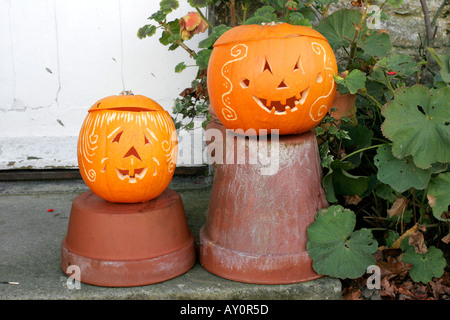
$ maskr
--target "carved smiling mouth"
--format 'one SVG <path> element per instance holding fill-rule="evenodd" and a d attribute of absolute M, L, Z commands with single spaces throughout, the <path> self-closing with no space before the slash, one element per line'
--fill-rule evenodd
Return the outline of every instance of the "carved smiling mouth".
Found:
<path fill-rule="evenodd" d="M 284 114 L 296 111 L 299 106 L 303 105 L 308 95 L 309 91 L 309 86 L 308 88 L 293 96 L 284 100 L 278 101 L 274 100 L 274 101 L 268 99 L 260 98 L 253 96 L 253 98 L 260 107 L 267 112 L 271 114 Z"/>
<path fill-rule="evenodd" d="M 117 176 L 118 174 L 119 179 L 123 180 L 127 178 L 129 179 L 129 183 L 136 183 L 138 178 L 139 179 L 143 179 L 147 172 L 148 168 L 140 168 L 128 170 L 126 169 L 117 169 L 116 167 Z"/>

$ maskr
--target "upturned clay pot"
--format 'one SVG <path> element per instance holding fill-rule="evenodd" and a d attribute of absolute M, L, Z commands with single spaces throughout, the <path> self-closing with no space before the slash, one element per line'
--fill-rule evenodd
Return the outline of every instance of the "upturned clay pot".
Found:
<path fill-rule="evenodd" d="M 355 103 L 357 95 L 355 94 L 350 94 L 350 93 L 342 95 L 336 90 L 335 96 L 331 104 L 331 108 L 336 108 L 336 111 L 331 112 L 331 116 L 339 120 L 344 116 L 350 119 L 350 125 L 357 125 L 356 113 L 357 109 Z"/>
<path fill-rule="evenodd" d="M 306 229 L 313 221 L 318 210 L 328 206 L 321 183 L 322 175 L 316 137 L 311 131 L 304 134 L 279 137 L 279 141 L 269 139 L 267 149 L 271 150 L 266 161 L 252 164 L 248 161 L 242 164 L 228 163 L 217 164 L 206 221 L 200 232 L 200 262 L 207 271 L 224 278 L 242 282 L 265 284 L 281 284 L 301 282 L 321 277 L 312 269 L 312 262 L 305 247 L 308 240 Z M 235 136 L 236 143 L 224 146 L 224 154 L 233 151 L 236 155 L 237 145 L 244 144 L 246 153 L 251 153 L 250 140 L 242 136 Z M 268 158 L 277 162 L 278 168 L 271 174 L 262 174 L 262 169 L 267 168 Z M 228 134 L 222 127 L 224 138 Z M 209 143 L 208 147 L 212 148 L 213 144 Z"/>
<path fill-rule="evenodd" d="M 81 194 L 73 200 L 66 238 L 62 240 L 61 257 L 61 268 L 66 274 L 68 266 L 75 265 L 80 268 L 81 282 L 100 286 L 119 287 L 145 285 L 164 281 L 173 278 L 186 272 L 195 264 L 195 258 L 194 237 L 188 226 L 181 198 L 177 192 L 167 188 L 159 197 L 144 203 L 122 204 L 107 202 L 90 191 Z"/>

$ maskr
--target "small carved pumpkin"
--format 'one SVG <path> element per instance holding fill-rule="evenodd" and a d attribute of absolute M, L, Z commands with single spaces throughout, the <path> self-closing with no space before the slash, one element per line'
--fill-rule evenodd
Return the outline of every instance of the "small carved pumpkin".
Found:
<path fill-rule="evenodd" d="M 211 105 L 217 116 L 224 126 L 229 129 L 258 130 L 267 129 L 269 133 L 273 129 L 278 129 L 280 134 L 298 134 L 310 130 L 320 122 L 328 111 L 336 90 L 333 74 L 337 73 L 337 66 L 335 56 L 325 37 L 311 28 L 282 23 L 269 25 L 244 25 L 233 28 L 224 33 L 216 42 L 210 58 L 208 69 L 208 89 Z"/>
<path fill-rule="evenodd" d="M 90 109 L 81 129 L 78 142 L 78 162 L 81 175 L 88 187 L 97 195 L 110 202 L 129 203 L 145 202 L 159 196 L 168 186 L 173 176 L 176 164 L 177 154 L 177 139 L 175 127 L 169 114 L 161 106 L 151 99 L 140 95 L 120 95 L 107 97 L 96 102 Z"/>

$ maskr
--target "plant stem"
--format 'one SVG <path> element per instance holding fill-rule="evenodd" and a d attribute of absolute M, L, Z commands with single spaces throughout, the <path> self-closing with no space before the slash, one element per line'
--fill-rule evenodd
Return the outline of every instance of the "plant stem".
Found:
<path fill-rule="evenodd" d="M 373 102 L 374 102 L 377 107 L 381 110 L 383 106 L 372 96 L 367 92 L 366 88 L 363 88 L 360 93 L 362 95 L 368 98 Z"/>
<path fill-rule="evenodd" d="M 388 143 L 384 144 L 380 144 L 367 147 L 357 150 L 347 155 L 340 160 L 343 160 L 356 154 L 364 151 L 367 150 L 375 148 L 388 144 L 390 144 L 391 143 Z"/>
<path fill-rule="evenodd" d="M 356 56 L 357 42 L 358 37 L 365 20 L 366 19 L 368 14 L 368 10 L 364 8 L 364 1 L 361 1 L 361 5 L 363 12 L 363 14 L 359 23 L 358 26 L 355 26 L 355 33 L 354 37 L 350 46 L 350 52 L 349 61 L 346 69 L 348 69 L 351 64 L 352 64 L 355 57 Z"/>
<path fill-rule="evenodd" d="M 204 21 L 208 24 L 209 28 L 211 28 L 212 30 L 213 26 L 204 15 L 200 9 L 201 8 L 195 7 L 196 10 Z"/>
<path fill-rule="evenodd" d="M 231 27 L 235 27 L 236 25 L 235 7 L 235 0 L 230 0 L 231 14 Z"/>
<path fill-rule="evenodd" d="M 243 19 L 242 23 L 245 23 L 247 17 L 248 5 L 249 0 L 246 0 L 245 3 L 244 7 L 243 8 L 243 17 L 242 21 Z"/>
<path fill-rule="evenodd" d="M 426 42 L 424 46 L 424 47 L 429 46 L 430 46 L 432 41 L 433 35 L 430 18 L 429 12 L 427 4 L 425 0 L 420 0 L 421 5 L 424 16 L 425 25 L 426 29 Z"/>
<path fill-rule="evenodd" d="M 393 94 L 395 94 L 395 91 L 392 86 L 388 77 L 387 76 L 386 72 L 383 69 L 383 72 L 386 84 Z"/>
<path fill-rule="evenodd" d="M 442 4 L 441 4 L 436 13 L 431 23 L 431 27 L 435 27 L 436 21 L 444 7 L 445 7 L 445 5 L 449 4 L 448 0 L 443 0 Z"/>

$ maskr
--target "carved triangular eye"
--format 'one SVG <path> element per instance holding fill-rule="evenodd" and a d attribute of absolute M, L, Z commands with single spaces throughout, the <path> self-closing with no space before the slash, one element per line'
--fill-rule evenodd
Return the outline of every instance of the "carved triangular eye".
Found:
<path fill-rule="evenodd" d="M 264 63 L 263 73 L 266 69 L 267 70 L 273 74 L 271 67 L 267 59 L 265 59 L 265 65 Z"/>
<path fill-rule="evenodd" d="M 144 135 L 144 143 L 145 145 L 150 143 L 150 141 L 146 135 Z"/>
<path fill-rule="evenodd" d="M 123 133 L 123 131 L 120 131 L 114 138 L 112 141 L 113 143 L 116 142 L 118 143 L 120 140 L 121 136 Z"/>
<path fill-rule="evenodd" d="M 293 71 L 299 70 L 303 73 L 305 73 L 302 65 L 301 59 L 299 58 L 296 63 L 293 69 Z"/>

